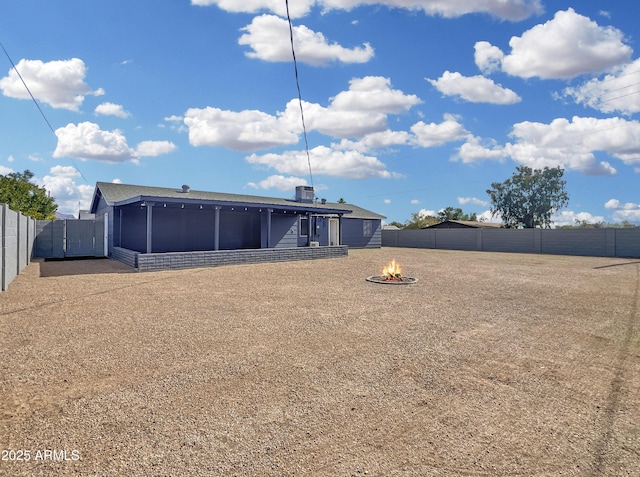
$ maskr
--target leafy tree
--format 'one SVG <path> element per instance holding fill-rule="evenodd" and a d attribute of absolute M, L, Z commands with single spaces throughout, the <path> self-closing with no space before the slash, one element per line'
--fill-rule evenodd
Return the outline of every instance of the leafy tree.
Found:
<path fill-rule="evenodd" d="M 4 175 L 0 175 L 0 203 L 6 203 L 13 210 L 22 212 L 23 214 L 33 218 L 43 220 L 54 219 L 57 206 L 54 199 L 48 196 L 47 191 L 43 188 L 31 182 L 34 175 L 31 171 L 26 170 L 22 173 L 15 172 Z"/>
<path fill-rule="evenodd" d="M 412 213 L 411 219 L 404 224 L 404 229 L 419 229 L 424 228 L 428 226 L 433 225 L 438 223 L 438 219 L 435 217 L 421 214 L 420 212 Z"/>
<path fill-rule="evenodd" d="M 439 212 L 437 217 L 439 222 L 443 222 L 449 220 L 458 220 L 473 221 L 477 221 L 477 214 L 475 213 L 468 214 L 463 212 L 461 208 L 446 207 Z"/>
<path fill-rule="evenodd" d="M 388 225 L 398 227 L 396 228 L 403 229 L 405 226 L 405 224 L 399 223 L 401 222 L 393 221 L 388 224 Z"/>
<path fill-rule="evenodd" d="M 561 167 L 552 168 L 546 167 L 542 170 L 534 170 L 526 166 L 519 166 L 511 178 L 501 183 L 491 183 L 492 189 L 486 191 L 490 196 L 492 205 L 491 210 L 493 215 L 500 214 L 506 227 L 515 227 L 522 223 L 525 228 L 532 228 L 537 227 L 550 228 L 551 222 L 551 214 L 567 206 L 569 198 L 565 189 L 566 181 L 562 180 L 564 171 Z"/>

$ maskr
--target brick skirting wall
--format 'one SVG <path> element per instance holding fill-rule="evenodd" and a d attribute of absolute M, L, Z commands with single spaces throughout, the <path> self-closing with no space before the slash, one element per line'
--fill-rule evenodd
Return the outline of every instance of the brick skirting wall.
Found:
<path fill-rule="evenodd" d="M 240 264 L 317 259 L 347 257 L 348 253 L 348 246 L 316 247 L 307 247 L 268 249 L 254 249 L 209 251 L 153 253 L 147 254 L 117 247 L 112 250 L 112 257 L 140 271 L 152 271 L 170 269 L 181 269 L 218 266 L 234 264 Z"/>

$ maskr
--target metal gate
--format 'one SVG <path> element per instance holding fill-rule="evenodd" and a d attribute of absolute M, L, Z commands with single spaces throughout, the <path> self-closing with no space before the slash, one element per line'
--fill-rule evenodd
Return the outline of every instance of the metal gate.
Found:
<path fill-rule="evenodd" d="M 33 256 L 43 258 L 104 257 L 104 220 L 100 219 L 88 220 L 74 220 L 69 219 L 65 220 L 36 221 L 36 236 Z"/>

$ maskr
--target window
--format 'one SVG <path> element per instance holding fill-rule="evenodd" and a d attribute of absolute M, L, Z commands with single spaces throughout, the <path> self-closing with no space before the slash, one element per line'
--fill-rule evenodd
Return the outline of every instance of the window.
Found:
<path fill-rule="evenodd" d="M 307 216 L 300 216 L 299 225 L 299 235 L 304 237 L 308 236 L 308 229 L 309 221 Z"/>
<path fill-rule="evenodd" d="M 372 236 L 373 224 L 371 220 L 363 220 L 363 235 L 364 237 L 368 237 Z"/>

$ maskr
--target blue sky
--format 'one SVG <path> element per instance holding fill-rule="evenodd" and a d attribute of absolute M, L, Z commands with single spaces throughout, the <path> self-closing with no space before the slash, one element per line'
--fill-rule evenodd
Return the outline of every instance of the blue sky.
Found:
<path fill-rule="evenodd" d="M 408 220 L 414 212 L 432 213 L 449 206 L 489 216 L 488 187 L 509 178 L 520 164 L 535 168 L 563 166 L 570 202 L 554 219 L 556 224 L 572 224 L 576 220 L 640 223 L 640 36 L 637 29 L 640 7 L 638 0 L 601 1 L 523 0 L 292 0 L 290 5 L 312 176 L 305 149 L 284 0 L 173 0 L 167 3 L 148 0 L 7 0 L 0 15 L 0 40 L 47 117 L 51 131 L 2 51 L 0 55 L 0 173 L 30 169 L 57 200 L 61 212 L 74 214 L 87 207 L 97 180 L 175 188 L 188 183 L 192 189 L 291 198 L 297 185 L 314 185 L 318 197 L 331 201 L 344 200 L 387 216 L 387 222 Z"/>

